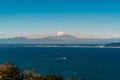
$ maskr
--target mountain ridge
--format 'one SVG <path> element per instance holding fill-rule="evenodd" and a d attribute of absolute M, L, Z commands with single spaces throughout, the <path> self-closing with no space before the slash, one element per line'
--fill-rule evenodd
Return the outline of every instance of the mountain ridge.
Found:
<path fill-rule="evenodd" d="M 29 39 L 25 37 L 21 37 L 7 38 L 1 38 L 0 40 L 0 44 L 107 44 L 116 42 L 120 42 L 120 38 L 114 38 L 106 39 L 92 38 L 78 38 L 78 37 L 67 34 L 64 34 L 57 36 L 58 35 L 54 36 L 50 36 L 43 38 Z"/>

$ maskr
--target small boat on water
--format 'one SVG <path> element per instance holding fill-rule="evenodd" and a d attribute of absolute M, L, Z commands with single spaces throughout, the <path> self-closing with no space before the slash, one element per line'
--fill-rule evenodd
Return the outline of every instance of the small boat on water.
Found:
<path fill-rule="evenodd" d="M 65 59 L 64 60 L 68 58 L 64 57 L 61 59 Z"/>
<path fill-rule="evenodd" d="M 55 58 L 58 59 L 65 60 L 69 58 L 63 57 L 59 57 L 61 58 Z"/>

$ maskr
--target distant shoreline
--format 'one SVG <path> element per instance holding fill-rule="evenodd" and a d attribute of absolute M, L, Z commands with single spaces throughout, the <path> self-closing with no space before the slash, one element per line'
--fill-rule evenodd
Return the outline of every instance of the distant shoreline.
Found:
<path fill-rule="evenodd" d="M 0 44 L 0 48 L 120 48 L 120 46 L 109 46 L 101 44 L 97 45 L 99 44 L 90 45 L 92 44 Z"/>

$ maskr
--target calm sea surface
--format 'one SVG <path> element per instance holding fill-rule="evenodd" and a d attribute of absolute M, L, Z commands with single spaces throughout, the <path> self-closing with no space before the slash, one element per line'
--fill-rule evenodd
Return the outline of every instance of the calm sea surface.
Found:
<path fill-rule="evenodd" d="M 120 80 L 120 49 L 118 48 L 0 48 L 0 63 L 14 62 L 12 63 L 16 64 L 14 65 L 23 69 L 30 69 L 34 70 L 39 73 L 44 75 L 45 74 L 56 74 L 64 76 L 65 78 L 68 77 L 81 78 L 79 77 L 87 78 L 90 80 Z"/>

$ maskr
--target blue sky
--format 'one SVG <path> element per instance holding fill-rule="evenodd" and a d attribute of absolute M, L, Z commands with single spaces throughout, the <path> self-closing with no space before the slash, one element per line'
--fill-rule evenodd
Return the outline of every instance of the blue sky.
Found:
<path fill-rule="evenodd" d="M 120 4 L 119 6 L 120 2 L 119 0 L 0 0 L 0 37 L 8 37 L 23 36 L 33 38 L 42 37 L 50 35 L 52 35 L 56 32 L 60 30 L 73 35 L 80 37 L 89 38 L 87 37 L 96 38 L 109 38 L 120 37 Z"/>

